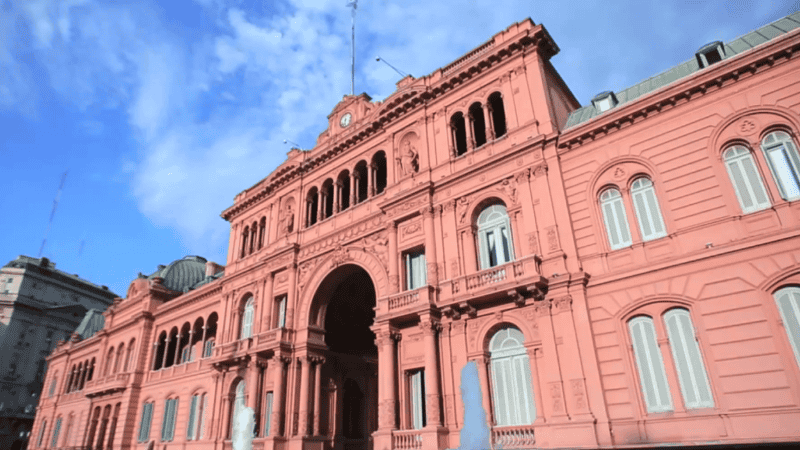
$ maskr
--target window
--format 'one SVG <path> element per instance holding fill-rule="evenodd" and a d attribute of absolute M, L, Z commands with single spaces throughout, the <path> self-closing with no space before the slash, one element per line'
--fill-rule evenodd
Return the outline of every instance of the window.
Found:
<path fill-rule="evenodd" d="M 181 354 L 181 363 L 186 363 L 191 362 L 191 350 L 190 346 L 187 345 L 182 349 Z"/>
<path fill-rule="evenodd" d="M 409 380 L 409 386 L 411 415 L 411 425 L 413 429 L 422 429 L 426 424 L 425 410 L 424 401 L 425 397 L 424 386 L 424 370 L 421 369 L 410 373 Z"/>
<path fill-rule="evenodd" d="M 513 260 L 513 249 L 511 237 L 511 231 L 509 219 L 504 205 L 498 204 L 485 208 L 480 214 L 477 221 L 478 229 L 479 253 L 481 270 L 486 269 L 507 263 Z"/>
<path fill-rule="evenodd" d="M 144 403 L 143 406 L 141 419 L 140 424 L 140 429 L 138 437 L 138 442 L 146 442 L 149 438 L 153 407 L 154 403 Z"/>
<path fill-rule="evenodd" d="M 536 417 L 536 410 L 532 387 L 532 382 L 529 357 L 524 346 L 524 334 L 514 326 L 508 326 L 495 333 L 490 342 L 492 389 L 494 396 L 494 410 L 497 426 L 525 425 L 532 424 Z"/>
<path fill-rule="evenodd" d="M 465 154 L 467 151 L 467 145 L 466 126 L 463 113 L 459 112 L 451 117 L 450 123 L 452 148 L 456 157 Z"/>
<path fill-rule="evenodd" d="M 275 327 L 278 328 L 285 328 L 286 313 L 286 309 L 287 295 L 282 295 L 277 297 L 275 301 L 276 302 Z"/>
<path fill-rule="evenodd" d="M 178 405 L 178 397 L 173 399 L 167 399 L 165 403 L 165 408 L 164 417 L 162 423 L 162 431 L 161 442 L 167 442 L 172 441 L 174 437 L 175 423 L 176 416 Z"/>
<path fill-rule="evenodd" d="M 665 228 L 662 216 L 656 198 L 652 182 L 648 178 L 642 177 L 634 181 L 631 188 L 631 194 L 643 241 L 647 241 L 666 236 Z"/>
<path fill-rule="evenodd" d="M 404 253 L 404 257 L 406 269 L 406 290 L 412 290 L 417 289 L 425 285 L 426 283 L 427 270 L 424 250 L 417 250 Z"/>
<path fill-rule="evenodd" d="M 680 385 L 686 408 L 691 409 L 713 407 L 714 403 L 707 374 L 696 338 L 689 311 L 678 307 L 667 312 L 664 316 L 664 320 L 668 334 L 670 346 L 678 375 Z"/>
<path fill-rule="evenodd" d="M 196 415 L 199 421 L 199 425 L 196 439 L 203 439 L 205 434 L 205 420 L 207 415 L 208 405 L 208 396 L 204 393 L 201 397 L 199 405 L 199 413 Z"/>
<path fill-rule="evenodd" d="M 614 250 L 624 248 L 630 246 L 632 242 L 621 194 L 617 189 L 612 188 L 604 191 L 600 196 L 600 204 L 611 249 Z"/>
<path fill-rule="evenodd" d="M 628 321 L 638 373 L 648 413 L 669 411 L 673 409 L 662 356 L 656 340 L 655 326 L 651 317 L 641 316 Z"/>
<path fill-rule="evenodd" d="M 266 392 L 265 406 L 266 404 L 265 419 L 264 436 L 266 437 L 270 436 L 271 425 L 272 417 L 271 417 L 273 406 L 273 392 Z"/>
<path fill-rule="evenodd" d="M 762 141 L 762 148 L 766 155 L 767 161 L 777 184 L 782 198 L 788 201 L 795 200 L 800 198 L 800 158 L 795 144 L 787 132 L 780 131 L 776 131 L 767 135 Z"/>
<path fill-rule="evenodd" d="M 469 109 L 469 116 L 472 128 L 472 135 L 474 142 L 474 146 L 477 148 L 485 144 L 487 140 L 486 133 L 486 127 L 483 106 L 477 102 L 471 105 Z"/>
<path fill-rule="evenodd" d="M 41 426 L 39 435 L 37 441 L 37 447 L 41 447 L 43 439 L 47 426 L 47 422 L 48 421 L 44 420 Z"/>
<path fill-rule="evenodd" d="M 197 424 L 199 416 L 198 411 L 200 407 L 201 403 L 200 401 L 201 399 L 199 395 L 192 395 L 189 408 L 189 415 L 187 427 L 187 440 L 195 440 L 197 435 Z"/>
<path fill-rule="evenodd" d="M 252 336 L 252 327 L 254 308 L 254 301 L 253 297 L 250 297 L 245 305 L 244 310 L 242 315 L 241 334 L 240 339 L 246 339 Z"/>
<path fill-rule="evenodd" d="M 62 418 L 60 416 L 56 421 L 52 434 L 51 445 L 53 448 L 57 447 L 57 443 L 61 426 L 62 422 Z"/>
<path fill-rule="evenodd" d="M 765 187 L 756 167 L 753 157 L 749 150 L 742 146 L 734 146 L 723 152 L 723 158 L 727 170 L 741 207 L 744 213 L 749 213 L 769 207 L 770 203 Z"/>
<path fill-rule="evenodd" d="M 502 95 L 498 92 L 495 92 L 490 95 L 488 100 L 490 112 L 490 116 L 492 123 L 495 138 L 499 138 L 506 134 L 506 122 Z"/>
<path fill-rule="evenodd" d="M 54 394 L 57 383 L 57 378 L 55 375 L 53 379 L 51 382 L 48 394 L 49 397 L 52 397 Z"/>
<path fill-rule="evenodd" d="M 789 287 L 778 290 L 774 295 L 775 300 L 777 303 L 781 318 L 795 356 L 798 366 L 800 366 L 800 288 L 796 287 Z"/>
<path fill-rule="evenodd" d="M 205 342 L 204 347 L 203 357 L 206 358 L 211 357 L 213 353 L 214 345 L 214 339 L 210 339 Z"/>

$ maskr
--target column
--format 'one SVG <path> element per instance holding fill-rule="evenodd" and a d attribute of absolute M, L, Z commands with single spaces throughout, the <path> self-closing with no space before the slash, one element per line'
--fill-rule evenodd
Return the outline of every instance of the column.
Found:
<path fill-rule="evenodd" d="M 158 348 L 159 343 L 157 338 L 153 343 L 153 357 L 152 370 L 156 370 L 156 369 L 158 362 L 157 354 Z"/>
<path fill-rule="evenodd" d="M 530 369 L 532 375 L 533 389 L 536 411 L 536 418 L 534 423 L 538 424 L 543 423 L 544 419 L 543 418 L 544 405 L 541 387 L 538 364 L 537 359 L 541 357 L 541 350 L 538 351 L 533 348 L 528 348 L 527 353 L 529 361 Z"/>
<path fill-rule="evenodd" d="M 394 294 L 400 291 L 399 290 L 398 255 L 397 225 L 394 220 L 390 220 L 387 228 L 388 232 L 388 253 L 389 287 L 389 293 Z"/>
<path fill-rule="evenodd" d="M 342 199 L 342 185 L 341 181 L 337 179 L 337 180 L 334 184 L 335 193 L 334 202 L 334 213 L 338 213 L 341 209 Z"/>
<path fill-rule="evenodd" d="M 168 333 L 165 340 L 165 343 L 162 360 L 161 369 L 165 368 L 166 364 L 166 359 L 168 351 L 168 349 L 170 341 L 170 336 Z"/>
<path fill-rule="evenodd" d="M 314 360 L 315 364 L 314 391 L 313 421 L 313 436 L 320 436 L 320 419 L 321 415 L 320 411 L 321 399 L 321 369 L 325 360 L 321 357 L 316 357 Z"/>
<path fill-rule="evenodd" d="M 543 356 L 543 361 L 546 389 L 550 397 L 547 401 L 543 401 L 543 404 L 550 407 L 545 409 L 545 421 L 553 419 L 569 420 L 564 405 L 563 385 L 560 369 L 558 351 L 556 347 L 554 330 L 550 311 L 551 305 L 551 299 L 546 299 L 535 303 L 539 331 L 542 342 Z"/>
<path fill-rule="evenodd" d="M 262 323 L 261 330 L 268 330 L 272 328 L 272 315 L 274 303 L 274 273 L 269 272 L 265 283 L 266 285 L 263 298 L 262 315 Z"/>
<path fill-rule="evenodd" d="M 377 336 L 376 340 L 378 345 L 379 373 L 379 429 L 386 430 L 392 430 L 396 429 L 396 420 L 395 415 L 396 405 L 396 401 L 394 389 L 394 380 L 396 373 L 394 339 L 390 328 L 376 331 Z"/>
<path fill-rule="evenodd" d="M 284 364 L 284 358 L 280 354 L 273 356 L 271 363 L 275 366 L 274 373 L 274 381 L 273 406 L 271 432 L 274 437 L 281 436 L 282 411 L 284 384 L 283 368 Z"/>
<path fill-rule="evenodd" d="M 257 401 L 259 396 L 258 383 L 258 362 L 256 356 L 251 356 L 251 360 L 250 360 L 246 370 L 247 379 L 246 380 L 247 397 L 246 406 L 253 408 L 257 415 L 258 410 L 257 405 Z"/>
<path fill-rule="evenodd" d="M 297 264 L 293 262 L 288 266 L 289 274 L 286 311 L 286 318 L 285 320 L 287 329 L 293 327 L 294 312 L 296 304 L 297 278 Z"/>
<path fill-rule="evenodd" d="M 200 359 L 204 358 L 205 356 L 205 345 L 207 330 L 208 328 L 206 323 L 205 322 L 202 328 L 202 334 L 200 352 Z"/>
<path fill-rule="evenodd" d="M 522 251 L 519 257 L 535 254 L 541 254 L 536 217 L 534 209 L 530 183 L 530 169 L 526 169 L 516 174 L 515 179 L 517 183 L 522 209 L 523 218 L 518 233 L 519 239 L 526 241 L 528 245 L 519 244 Z"/>
<path fill-rule="evenodd" d="M 191 353 L 192 353 L 193 345 L 192 340 L 193 342 L 194 328 L 189 329 L 188 337 L 187 348 L 189 348 L 189 361 L 193 361 Z"/>
<path fill-rule="evenodd" d="M 308 356 L 303 356 L 298 358 L 298 362 L 301 366 L 301 376 L 299 389 L 300 393 L 299 418 L 299 429 L 298 433 L 302 437 L 308 436 L 308 411 L 309 389 L 309 367 L 311 362 Z"/>
<path fill-rule="evenodd" d="M 357 172 L 353 171 L 350 175 L 351 179 L 350 187 L 351 185 L 350 194 L 350 203 L 351 207 L 357 204 L 358 198 L 358 180 L 359 178 Z"/>
<path fill-rule="evenodd" d="M 439 322 L 429 317 L 425 317 L 421 321 L 419 325 L 423 332 L 423 336 L 425 352 L 425 367 L 426 409 L 427 423 L 426 428 L 437 428 L 441 426 L 440 413 L 439 373 L 437 361 L 436 336 L 441 327 Z"/>
<path fill-rule="evenodd" d="M 235 400 L 235 393 L 229 393 L 222 398 L 224 398 L 223 405 L 223 412 L 220 418 L 220 422 L 222 429 L 220 435 L 226 440 L 230 440 L 233 436 L 231 435 L 233 423 L 231 417 L 233 413 L 232 407 Z"/>
<path fill-rule="evenodd" d="M 465 126 L 467 134 L 467 142 L 468 150 L 474 150 L 476 145 L 474 134 L 473 125 L 474 121 L 471 113 L 468 113 L 465 117 Z"/>
<path fill-rule="evenodd" d="M 430 206 L 426 206 L 420 211 L 423 216 L 423 225 L 425 237 L 425 256 L 427 264 L 427 284 L 434 286 L 438 286 L 438 263 L 436 247 L 435 233 L 433 215 L 434 217 L 433 210 Z"/>
<path fill-rule="evenodd" d="M 493 126 L 492 125 L 492 121 L 491 108 L 490 108 L 487 99 L 482 105 L 484 116 L 485 127 L 485 131 L 487 142 L 489 142 L 495 139 Z"/>
<path fill-rule="evenodd" d="M 367 165 L 368 179 L 368 197 L 371 197 L 375 195 L 375 175 L 374 173 L 375 169 L 374 164 L 370 163 Z"/>
<path fill-rule="evenodd" d="M 182 337 L 180 331 L 176 336 L 176 342 L 175 355 L 173 365 L 174 366 L 178 364 L 181 351 L 181 350 L 180 346 L 182 341 Z"/>
<path fill-rule="evenodd" d="M 317 196 L 318 200 L 317 208 L 318 206 L 317 219 L 317 223 L 321 222 L 324 218 L 323 211 L 324 213 L 325 196 L 323 195 L 323 191 L 321 187 L 320 189 Z"/>
<path fill-rule="evenodd" d="M 475 228 L 471 224 L 468 228 L 462 231 L 465 265 L 468 274 L 478 272 L 477 257 L 477 252 L 475 240 Z"/>

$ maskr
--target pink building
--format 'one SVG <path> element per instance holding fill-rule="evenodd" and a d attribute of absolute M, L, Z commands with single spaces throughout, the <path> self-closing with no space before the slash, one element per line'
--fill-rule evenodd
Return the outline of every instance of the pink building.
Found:
<path fill-rule="evenodd" d="M 602 93 L 582 108 L 548 61 L 559 50 L 543 26 L 526 20 L 512 25 L 458 60 L 423 78 L 405 77 L 387 100 L 373 103 L 367 95 L 347 96 L 330 113 L 330 123 L 311 151 L 291 150 L 286 161 L 264 180 L 242 192 L 222 215 L 232 226 L 226 267 L 189 256 L 133 281 L 127 294 L 104 313 L 103 327 L 92 336 L 60 345 L 50 357 L 46 386 L 56 382 L 55 394 L 41 398 L 29 449 L 231 449 L 231 417 L 245 405 L 256 410 L 255 450 L 433 450 L 458 447 L 463 420 L 459 373 L 468 361 L 476 361 L 493 444 L 507 448 L 617 448 L 799 442 L 800 438 L 800 74 L 800 12 L 731 42 L 705 45 L 684 64 L 623 91 Z"/>

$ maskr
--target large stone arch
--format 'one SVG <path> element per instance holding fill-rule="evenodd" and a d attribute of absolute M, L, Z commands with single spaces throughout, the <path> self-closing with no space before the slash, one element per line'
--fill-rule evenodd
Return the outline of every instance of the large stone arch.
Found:
<path fill-rule="evenodd" d="M 355 246 L 343 247 L 337 248 L 331 253 L 321 258 L 321 262 L 317 264 L 311 276 L 300 294 L 300 301 L 298 305 L 298 314 L 294 322 L 295 329 L 299 330 L 306 329 L 309 324 L 309 317 L 315 295 L 325 278 L 338 267 L 345 264 L 351 264 L 359 267 L 365 271 L 371 279 L 375 288 L 376 298 L 381 298 L 388 295 L 388 272 L 384 264 L 373 254 Z"/>

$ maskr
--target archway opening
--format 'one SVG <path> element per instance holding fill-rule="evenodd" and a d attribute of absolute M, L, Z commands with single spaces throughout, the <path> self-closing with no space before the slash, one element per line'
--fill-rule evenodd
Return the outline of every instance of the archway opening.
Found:
<path fill-rule="evenodd" d="M 359 266 L 349 264 L 338 267 L 323 280 L 315 295 L 310 324 L 323 329 L 326 347 L 324 351 L 325 363 L 321 372 L 321 386 L 328 386 L 326 395 L 321 395 L 320 410 L 325 417 L 320 418 L 323 424 L 320 428 L 333 445 L 331 449 L 370 450 L 370 436 L 377 428 L 377 350 L 374 333 L 370 329 L 375 319 L 376 289 L 368 273 Z"/>

